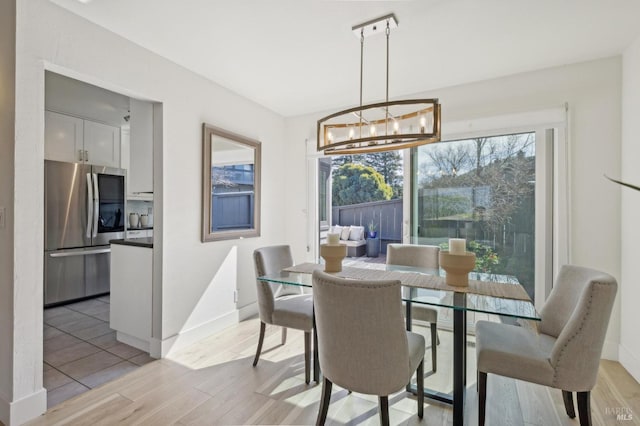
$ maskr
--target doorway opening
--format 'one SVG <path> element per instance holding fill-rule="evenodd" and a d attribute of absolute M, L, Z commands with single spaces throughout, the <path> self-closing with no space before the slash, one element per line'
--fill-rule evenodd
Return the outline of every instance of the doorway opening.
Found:
<path fill-rule="evenodd" d="M 402 242 L 403 204 L 403 151 L 388 151 L 386 152 L 339 156 L 319 159 L 319 193 L 318 207 L 320 242 L 324 242 L 329 231 L 340 233 L 341 243 L 346 244 L 348 252 L 345 264 L 367 267 L 378 267 L 385 264 L 387 244 Z"/>
<path fill-rule="evenodd" d="M 49 408 L 81 393 L 121 376 L 153 360 L 146 350 L 122 342 L 119 327 L 114 325 L 114 317 L 119 324 L 128 322 L 114 313 L 113 284 L 111 277 L 111 241 L 146 237 L 152 246 L 154 227 L 153 171 L 154 145 L 159 136 L 154 117 L 161 109 L 160 104 L 136 99 L 49 71 L 45 71 L 45 174 L 45 218 L 43 346 L 43 383 L 47 391 L 47 404 Z M 150 264 L 144 273 L 151 284 L 153 272 Z M 150 340 L 152 317 L 148 314 L 148 336 Z M 151 312 L 151 287 L 149 283 L 148 305 Z M 138 275 L 141 265 L 137 264 L 135 271 Z M 122 264 L 118 270 L 127 268 Z"/>

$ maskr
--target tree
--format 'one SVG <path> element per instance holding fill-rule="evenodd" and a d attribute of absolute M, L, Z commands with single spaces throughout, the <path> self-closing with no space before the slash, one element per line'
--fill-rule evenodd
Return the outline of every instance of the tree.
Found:
<path fill-rule="evenodd" d="M 385 152 L 373 153 L 364 155 L 364 165 L 371 167 L 382 175 L 385 183 L 391 186 L 393 191 L 392 198 L 400 198 L 402 195 L 403 178 L 402 173 L 402 160 L 398 151 L 389 151 Z"/>
<path fill-rule="evenodd" d="M 332 157 L 332 172 L 335 172 L 343 165 L 351 163 L 356 164 L 360 164 L 365 165 L 364 160 L 365 154 L 347 154 L 345 155 L 341 155 Z"/>
<path fill-rule="evenodd" d="M 361 154 L 351 154 L 333 157 L 332 160 L 332 169 L 333 173 L 346 164 L 357 164 L 371 167 L 382 175 L 384 182 L 390 186 L 393 191 L 392 198 L 402 198 L 403 177 L 402 173 L 403 169 L 401 154 L 397 151 L 388 151 L 384 152 Z"/>
<path fill-rule="evenodd" d="M 445 143 L 429 145 L 426 151 L 428 161 L 421 163 L 419 173 L 419 184 L 430 187 L 430 183 L 437 181 L 440 186 L 450 186 L 445 183 L 450 180 L 455 181 L 456 176 L 464 173 L 470 169 L 472 165 L 471 152 L 470 145 L 465 143 Z"/>
<path fill-rule="evenodd" d="M 374 201 L 390 200 L 393 192 L 392 188 L 384 182 L 383 176 L 371 167 L 357 164 L 347 163 L 338 168 L 333 175 L 333 186 L 332 190 L 334 206 L 348 205 Z"/>

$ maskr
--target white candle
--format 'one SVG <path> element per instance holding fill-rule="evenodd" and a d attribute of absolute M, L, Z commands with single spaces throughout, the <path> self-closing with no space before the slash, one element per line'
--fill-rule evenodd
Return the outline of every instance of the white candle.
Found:
<path fill-rule="evenodd" d="M 466 251 L 466 239 L 453 238 L 449 240 L 449 253 L 452 254 L 464 254 Z"/>
<path fill-rule="evenodd" d="M 339 244 L 339 240 L 340 234 L 334 233 L 328 233 L 327 236 L 327 241 L 329 245 L 337 245 Z"/>

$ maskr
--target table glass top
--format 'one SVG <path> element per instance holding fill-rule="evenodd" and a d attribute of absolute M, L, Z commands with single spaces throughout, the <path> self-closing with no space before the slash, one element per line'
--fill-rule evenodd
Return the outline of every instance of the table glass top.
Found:
<path fill-rule="evenodd" d="M 442 290 L 434 290 L 414 287 L 403 285 L 403 300 L 407 302 L 440 307 L 499 315 L 532 320 L 541 320 L 531 301 L 518 300 L 482 295 Z M 312 287 L 312 274 L 306 273 L 281 271 L 277 273 L 259 277 L 257 280 L 280 284 L 307 287 Z M 481 281 L 492 281 L 501 282 L 513 285 L 520 285 L 516 277 L 511 276 L 477 273 L 471 273 L 468 278 Z M 432 275 L 445 276 L 444 271 L 431 269 L 410 267 L 395 265 L 386 265 L 385 270 L 416 272 Z"/>

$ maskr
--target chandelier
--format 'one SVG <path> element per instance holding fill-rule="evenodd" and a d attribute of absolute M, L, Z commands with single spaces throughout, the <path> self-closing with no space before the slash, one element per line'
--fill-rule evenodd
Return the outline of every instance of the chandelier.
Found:
<path fill-rule="evenodd" d="M 317 150 L 329 155 L 355 154 L 403 149 L 440 141 L 440 105 L 438 99 L 413 99 L 389 101 L 389 40 L 390 30 L 397 27 L 397 21 L 394 14 L 390 14 L 352 27 L 353 32 L 360 37 L 360 105 L 327 116 L 317 121 Z M 364 38 L 381 32 L 382 27 L 386 36 L 386 101 L 364 105 L 362 103 Z"/>

